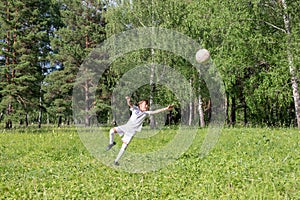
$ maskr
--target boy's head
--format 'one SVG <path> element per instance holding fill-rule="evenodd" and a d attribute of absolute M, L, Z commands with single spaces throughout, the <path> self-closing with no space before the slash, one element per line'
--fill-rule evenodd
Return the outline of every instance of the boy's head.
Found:
<path fill-rule="evenodd" d="M 141 111 L 147 111 L 149 109 L 148 100 L 142 100 L 138 102 L 138 106 Z"/>

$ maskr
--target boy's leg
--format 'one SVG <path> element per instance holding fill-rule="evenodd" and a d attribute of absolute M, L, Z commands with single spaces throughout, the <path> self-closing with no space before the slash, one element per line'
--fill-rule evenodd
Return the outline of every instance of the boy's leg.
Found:
<path fill-rule="evenodd" d="M 110 128 L 109 137 L 109 144 L 106 148 L 107 151 L 111 149 L 116 143 L 114 141 L 114 136 L 117 132 L 116 128 L 112 128 L 111 130 Z"/>
<path fill-rule="evenodd" d="M 109 139 L 109 144 L 113 144 L 114 142 L 114 135 L 117 133 L 116 128 L 111 128 L 113 129 L 110 129 L 109 135 L 110 141 Z"/>
<path fill-rule="evenodd" d="M 123 143 L 121 148 L 114 162 L 115 165 L 119 165 L 119 163 L 118 162 L 124 153 L 128 145 L 125 143 Z"/>
<path fill-rule="evenodd" d="M 121 148 L 114 162 L 115 165 L 119 165 L 119 163 L 118 162 L 124 153 L 126 149 L 133 137 L 133 136 L 125 134 L 123 138 L 122 139 L 123 143 Z"/>

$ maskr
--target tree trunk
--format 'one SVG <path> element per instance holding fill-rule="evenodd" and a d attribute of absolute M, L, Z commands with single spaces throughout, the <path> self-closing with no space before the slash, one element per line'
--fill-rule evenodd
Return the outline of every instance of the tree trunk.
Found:
<path fill-rule="evenodd" d="M 207 119 L 210 123 L 211 120 L 212 112 L 212 103 L 210 98 L 208 101 L 207 109 L 206 107 L 205 113 L 207 114 Z"/>
<path fill-rule="evenodd" d="M 60 127 L 62 123 L 62 116 L 59 116 L 58 119 L 58 127 Z"/>
<path fill-rule="evenodd" d="M 243 105 L 244 119 L 244 126 L 246 126 L 248 122 L 247 115 L 247 106 L 246 99 L 247 98 L 243 97 Z"/>
<path fill-rule="evenodd" d="M 10 119 L 6 121 L 6 125 L 5 128 L 7 129 L 11 129 L 12 127 L 12 121 Z"/>
<path fill-rule="evenodd" d="M 89 101 L 90 101 L 89 97 L 90 99 L 89 90 L 89 85 L 88 80 L 85 80 L 85 88 L 84 86 L 85 94 L 85 125 L 86 127 L 90 126 L 90 113 L 89 115 L 90 108 Z"/>
<path fill-rule="evenodd" d="M 190 99 L 189 104 L 189 116 L 188 125 L 191 126 L 192 125 L 192 121 L 193 115 L 192 117 L 193 111 L 193 103 L 192 99 L 193 101 L 192 96 L 192 92 L 190 89 L 190 95 L 189 93 L 190 98 L 188 99 Z M 192 79 L 190 79 L 190 88 L 192 88 Z"/>
<path fill-rule="evenodd" d="M 7 55 L 5 55 L 5 64 L 6 66 L 10 65 L 10 59 L 9 55 L 11 50 L 10 49 L 10 31 L 7 31 L 6 34 L 6 38 L 5 43 L 6 41 L 6 47 L 5 52 L 6 50 Z M 7 9 L 6 12 L 6 18 L 7 22 L 10 22 L 10 17 L 9 2 L 6 2 Z M 9 116 L 10 115 L 12 111 L 12 106 L 10 102 L 7 106 L 7 110 L 6 114 Z M 12 121 L 9 119 L 5 122 L 6 124 L 5 128 L 8 129 L 12 128 Z M 6 72 L 6 78 L 7 84 L 10 84 L 11 77 L 9 73 L 10 72 Z"/>
<path fill-rule="evenodd" d="M 39 110 L 38 123 L 38 128 L 41 128 L 42 120 L 42 92 L 40 88 L 40 96 L 39 100 L 40 106 Z"/>
<path fill-rule="evenodd" d="M 90 126 L 90 118 L 91 120 L 90 113 L 90 107 L 91 109 L 90 100 L 90 88 L 89 81 L 86 77 L 84 85 L 85 95 L 85 125 L 86 127 Z M 90 45 L 89 41 L 89 37 L 87 34 L 85 37 L 85 48 L 88 49 Z M 88 71 L 87 73 L 89 73 Z"/>
<path fill-rule="evenodd" d="M 10 31 L 7 31 L 6 34 L 6 50 L 7 54 L 5 58 L 6 62 L 5 60 L 5 65 L 9 65 L 10 63 L 10 57 L 8 56 L 10 51 L 10 33 L 11 35 Z M 6 7 L 7 5 L 6 18 L 7 22 L 10 22 L 10 14 L 9 5 L 8 7 L 9 2 L 5 2 L 7 3 Z M 8 81 L 7 79 L 8 82 L 9 80 L 9 76 L 7 76 Z"/>
<path fill-rule="evenodd" d="M 27 112 L 25 115 L 25 126 L 28 127 L 29 125 L 29 116 Z"/>
<path fill-rule="evenodd" d="M 230 122 L 229 121 L 229 116 L 228 101 L 229 97 L 227 94 L 227 97 L 225 99 L 225 121 L 228 126 Z"/>
<path fill-rule="evenodd" d="M 12 105 L 13 104 L 9 103 L 7 109 L 7 113 L 6 111 L 7 116 L 10 116 L 12 112 L 13 108 L 12 110 Z M 11 129 L 12 127 L 12 120 L 10 119 L 9 118 L 6 122 L 6 127 L 5 125 L 6 129 Z"/>
<path fill-rule="evenodd" d="M 117 126 L 117 117 L 116 119 L 117 115 L 116 117 L 116 112 L 113 108 L 112 113 L 112 124 L 113 126 Z M 116 103 L 115 97 L 116 96 L 112 95 L 112 105 L 115 105 Z M 111 120 L 109 118 L 108 117 L 107 121 Z"/>
<path fill-rule="evenodd" d="M 150 88 L 151 86 L 150 92 L 150 96 L 149 100 L 150 110 L 154 110 L 155 109 L 153 105 L 154 104 L 153 100 L 153 96 L 155 88 L 154 82 L 155 70 L 155 65 L 153 64 L 151 64 L 150 79 Z M 150 128 L 153 129 L 156 127 L 156 124 L 154 115 L 150 115 Z M 153 59 L 154 53 L 154 49 L 151 49 L 151 54 Z"/>
<path fill-rule="evenodd" d="M 47 113 L 47 118 L 46 122 L 47 120 L 47 125 L 49 125 L 50 124 L 49 113 Z"/>
<path fill-rule="evenodd" d="M 199 95 L 198 100 L 199 105 L 198 103 L 198 109 L 200 120 L 200 127 L 203 127 L 201 128 L 205 127 L 205 122 L 204 118 L 203 105 L 202 97 L 203 96 Z"/>
<path fill-rule="evenodd" d="M 230 121 L 230 125 L 233 126 L 235 125 L 236 121 L 236 101 L 235 97 L 232 97 L 231 100 L 231 108 Z"/>
<path fill-rule="evenodd" d="M 38 128 L 41 128 L 42 120 L 42 108 L 40 108 L 38 119 Z"/>
<path fill-rule="evenodd" d="M 294 102 L 295 106 L 295 110 L 297 125 L 300 130 L 300 99 L 298 86 L 298 82 L 296 74 L 296 69 L 293 62 L 293 58 L 291 50 L 291 32 L 290 21 L 287 9 L 287 5 L 285 0 L 280 0 L 281 3 L 283 8 L 283 18 L 286 32 L 288 40 L 287 43 L 287 56 L 289 67 L 291 77 L 291 81 L 292 85 Z"/>

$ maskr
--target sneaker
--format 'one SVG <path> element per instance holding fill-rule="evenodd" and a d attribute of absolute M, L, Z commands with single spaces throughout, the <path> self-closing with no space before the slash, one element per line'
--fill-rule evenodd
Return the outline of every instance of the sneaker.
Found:
<path fill-rule="evenodd" d="M 119 166 L 119 163 L 116 161 L 114 161 L 114 165 Z"/>
<path fill-rule="evenodd" d="M 114 143 L 110 144 L 106 147 L 106 151 L 110 150 L 115 144 L 116 146 L 116 142 L 112 142 Z"/>

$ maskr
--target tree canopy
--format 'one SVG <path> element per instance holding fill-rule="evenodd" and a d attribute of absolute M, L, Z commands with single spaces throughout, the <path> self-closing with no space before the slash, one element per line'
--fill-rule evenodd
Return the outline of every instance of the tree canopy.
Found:
<path fill-rule="evenodd" d="M 211 53 L 211 61 L 218 71 L 224 83 L 226 98 L 224 105 L 226 112 L 225 125 L 270 126 L 300 126 L 300 100 L 298 88 L 299 73 L 300 29 L 300 1 L 247 0 L 219 2 L 215 0 L 200 1 L 160 0 L 143 1 L 135 0 L 126 1 L 76 0 L 72 1 L 58 0 L 29 0 L 21 1 L 6 0 L 0 6 L 0 44 L 1 48 L 0 59 L 0 120 L 6 128 L 32 123 L 55 123 L 59 126 L 63 123 L 73 123 L 72 112 L 72 94 L 78 70 L 88 56 L 97 46 L 107 39 L 125 31 L 146 27 L 158 27 L 177 31 L 198 42 Z M 187 60 L 170 52 L 157 49 L 140 49 L 122 56 L 115 60 L 97 83 L 81 78 L 86 83 L 83 89 L 87 93 L 91 89 L 97 92 L 95 102 L 87 95 L 85 101 L 86 111 L 93 109 L 97 114 L 97 121 L 109 125 L 115 123 L 115 114 L 111 106 L 113 101 L 112 94 L 124 75 L 131 70 L 146 63 L 158 63 L 175 69 L 189 82 L 196 96 L 191 99 L 189 110 L 191 119 L 198 120 L 199 116 L 198 110 L 200 105 L 204 112 L 205 122 L 209 122 L 213 104 L 205 82 Z M 149 84 L 137 89 L 132 95 L 134 101 L 144 98 L 150 99 L 153 105 L 163 105 L 172 102 L 180 107 L 180 103 L 170 89 L 158 84 L 152 84 L 150 79 Z M 180 108 L 170 114 L 175 124 L 180 122 Z M 88 126 L 91 116 L 87 116 L 84 122 Z M 84 76 L 93 76 L 88 71 Z M 165 119 L 167 125 L 172 122 Z"/>

